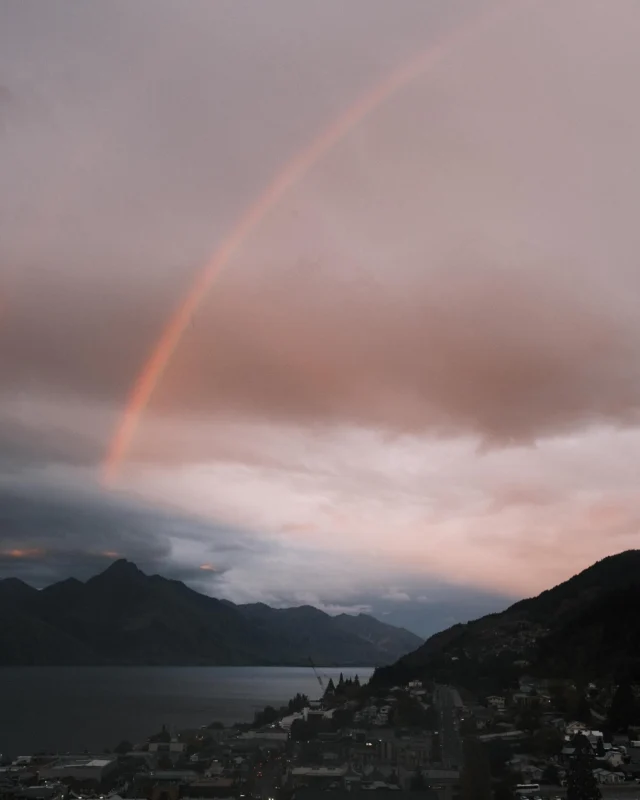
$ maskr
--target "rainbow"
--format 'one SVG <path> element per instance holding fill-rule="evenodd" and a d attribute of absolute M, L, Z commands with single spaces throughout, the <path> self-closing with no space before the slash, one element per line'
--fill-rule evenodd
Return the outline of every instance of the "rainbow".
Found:
<path fill-rule="evenodd" d="M 291 187 L 298 183 L 321 158 L 376 109 L 397 92 L 436 65 L 451 51 L 495 21 L 498 11 L 503 11 L 509 4 L 502 2 L 456 31 L 447 38 L 402 65 L 363 95 L 291 159 L 267 186 L 259 196 L 241 215 L 195 278 L 184 297 L 171 315 L 132 387 L 126 405 L 111 439 L 102 466 L 103 481 L 109 486 L 115 480 L 131 445 L 141 418 L 184 333 L 195 313 L 231 258 L 240 248 L 246 238 Z"/>

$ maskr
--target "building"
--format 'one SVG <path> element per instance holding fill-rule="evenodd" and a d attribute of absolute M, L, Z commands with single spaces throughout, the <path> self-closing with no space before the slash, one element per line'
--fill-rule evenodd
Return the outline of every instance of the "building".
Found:
<path fill-rule="evenodd" d="M 431 769 L 426 774 L 427 779 L 433 791 L 437 794 L 438 800 L 456 800 L 460 792 L 460 772 L 457 770 Z"/>
<path fill-rule="evenodd" d="M 174 738 L 169 742 L 150 742 L 148 746 L 149 753 L 163 753 L 180 754 L 185 750 L 186 746 L 185 742 L 181 742 Z"/>
<path fill-rule="evenodd" d="M 80 756 L 78 757 L 66 757 L 53 762 L 39 770 L 40 779 L 44 781 L 48 780 L 62 782 L 70 779 L 80 782 L 90 781 L 99 784 L 113 772 L 117 769 L 117 762 L 116 758 L 89 756 Z"/>
<path fill-rule="evenodd" d="M 506 701 L 504 696 L 492 695 L 487 697 L 487 701 L 488 705 L 500 711 L 504 711 Z"/>
<path fill-rule="evenodd" d="M 289 733 L 285 730 L 274 728 L 270 729 L 252 730 L 241 733 L 237 737 L 238 740 L 257 739 L 265 741 L 280 742 L 286 742 L 289 738 Z"/>
<path fill-rule="evenodd" d="M 333 783 L 341 782 L 349 771 L 347 765 L 341 766 L 304 766 L 294 767 L 290 770 L 289 777 L 294 787 L 298 787 L 307 786 L 317 788 L 326 788 Z"/>
<path fill-rule="evenodd" d="M 612 772 L 601 768 L 593 769 L 593 774 L 599 784 L 617 784 L 624 783 L 625 777 L 623 772 Z"/>
<path fill-rule="evenodd" d="M 233 797 L 235 784 L 234 779 L 223 777 L 213 777 L 194 781 L 184 786 L 181 792 L 181 796 L 193 798 L 222 798 Z"/>

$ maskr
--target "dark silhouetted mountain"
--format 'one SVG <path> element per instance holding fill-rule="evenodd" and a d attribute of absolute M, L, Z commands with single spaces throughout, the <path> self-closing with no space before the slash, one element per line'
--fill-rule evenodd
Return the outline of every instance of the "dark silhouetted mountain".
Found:
<path fill-rule="evenodd" d="M 346 614 L 331 616 L 311 606 L 277 609 L 260 603 L 237 606 L 246 617 L 265 631 L 271 631 L 290 642 L 294 652 L 312 654 L 315 662 L 326 665 L 335 662 L 335 653 L 340 653 L 343 664 L 357 665 L 364 654 L 368 664 L 373 659 L 388 663 L 394 660 L 394 653 L 407 653 L 421 641 L 420 637 L 403 629 L 387 625 L 368 615 L 351 616 Z"/>
<path fill-rule="evenodd" d="M 350 631 L 342 616 L 336 618 L 310 606 L 276 610 L 262 604 L 239 606 L 198 593 L 181 582 L 144 574 L 135 564 L 121 559 L 84 583 L 70 578 L 38 591 L 16 579 L 0 580 L 0 664 L 276 665 L 306 664 L 309 657 L 322 666 L 377 665 L 391 662 L 421 641 L 417 636 L 366 617 Z"/>
<path fill-rule="evenodd" d="M 532 598 L 517 602 L 502 613 L 492 614 L 466 624 L 458 624 L 429 638 L 423 645 L 391 666 L 377 670 L 374 682 L 395 683 L 419 676 L 489 691 L 505 687 L 524 671 L 546 677 L 587 679 L 607 676 L 640 679 L 640 623 L 636 612 L 640 599 L 640 551 L 632 550 L 605 558 L 567 581 Z"/>
<path fill-rule="evenodd" d="M 361 613 L 357 615 L 341 614 L 334 618 L 342 630 L 349 634 L 354 635 L 365 641 L 372 643 L 378 650 L 391 656 L 393 652 L 399 650 L 411 651 L 418 637 L 413 633 L 405 629 L 384 623 L 369 615 Z"/>

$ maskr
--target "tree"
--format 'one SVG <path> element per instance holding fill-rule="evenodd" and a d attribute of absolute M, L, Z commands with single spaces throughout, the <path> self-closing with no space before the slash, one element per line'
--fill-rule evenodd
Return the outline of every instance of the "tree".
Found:
<path fill-rule="evenodd" d="M 334 695 L 336 690 L 335 685 L 332 678 L 330 678 L 324 693 L 325 697 L 330 695 Z"/>
<path fill-rule="evenodd" d="M 551 757 L 559 755 L 564 745 L 564 738 L 561 732 L 555 728 L 549 727 L 543 727 L 536 731 L 532 738 L 532 747 L 535 753 L 541 756 Z"/>
<path fill-rule="evenodd" d="M 287 709 L 288 713 L 291 714 L 298 712 L 305 708 L 309 703 L 309 699 L 307 695 L 298 693 L 288 702 Z"/>
<path fill-rule="evenodd" d="M 603 738 L 598 736 L 596 747 L 596 754 L 598 758 L 603 758 L 606 756 L 606 752 L 604 746 Z"/>
<path fill-rule="evenodd" d="M 114 749 L 114 753 L 121 755 L 127 754 L 133 750 L 133 745 L 130 741 L 126 740 L 122 740 Z"/>
<path fill-rule="evenodd" d="M 567 791 L 566 796 L 567 800 L 601 800 L 602 796 L 593 773 L 594 765 L 594 759 L 590 743 L 585 735 L 579 734 L 574 737 L 572 744 L 575 751 L 567 777 Z"/>
<path fill-rule="evenodd" d="M 173 763 L 169 755 L 165 753 L 161 753 L 157 760 L 157 765 L 158 769 L 163 770 L 169 770 L 173 768 Z"/>
<path fill-rule="evenodd" d="M 151 736 L 149 741 L 155 743 L 167 743 L 171 741 L 171 736 L 165 725 L 163 723 L 161 731 Z"/>
<path fill-rule="evenodd" d="M 413 791 L 424 791 L 429 788 L 429 787 L 421 770 L 418 768 L 411 778 L 410 783 L 410 789 Z"/>
<path fill-rule="evenodd" d="M 609 711 L 609 724 L 613 731 L 622 731 L 627 732 L 629 725 L 636 721 L 637 717 L 637 705 L 634 693 L 630 682 L 624 681 L 619 684 L 613 697 Z"/>
<path fill-rule="evenodd" d="M 506 763 L 512 756 L 512 751 L 510 746 L 505 741 L 497 739 L 489 743 L 487 751 L 491 775 L 496 778 L 504 776 L 507 771 Z"/>
<path fill-rule="evenodd" d="M 463 737 L 466 736 L 471 736 L 477 734 L 478 728 L 476 720 L 471 716 L 467 716 L 460 722 L 460 733 Z"/>
<path fill-rule="evenodd" d="M 575 712 L 575 719 L 586 724 L 590 724 L 592 719 L 591 708 L 589 701 L 586 694 L 582 693 L 579 697 L 577 706 Z"/>
<path fill-rule="evenodd" d="M 466 738 L 463 744 L 463 768 L 461 778 L 462 800 L 491 800 L 492 795 L 491 784 L 491 777 L 488 757 L 482 743 L 476 738 Z"/>
<path fill-rule="evenodd" d="M 276 722 L 279 718 L 279 712 L 272 706 L 267 706 L 260 712 L 256 712 L 254 716 L 254 727 L 262 727 Z"/>
<path fill-rule="evenodd" d="M 213 721 L 206 727 L 210 730 L 220 730 L 224 729 L 224 725 L 222 722 L 218 721 Z"/>
<path fill-rule="evenodd" d="M 548 764 L 543 771 L 542 780 L 543 784 L 560 785 L 560 776 L 558 768 L 555 764 Z"/>
<path fill-rule="evenodd" d="M 532 733 L 539 728 L 541 717 L 541 708 L 539 702 L 535 701 L 530 705 L 525 706 L 520 713 L 518 717 L 518 724 L 521 729 L 529 733 Z"/>
<path fill-rule="evenodd" d="M 497 783 L 494 789 L 493 796 L 494 800 L 514 800 L 515 795 L 512 783 L 507 777 Z"/>
<path fill-rule="evenodd" d="M 434 732 L 431 743 L 431 761 L 434 763 L 440 763 L 442 760 L 442 749 L 440 736 L 438 732 Z"/>

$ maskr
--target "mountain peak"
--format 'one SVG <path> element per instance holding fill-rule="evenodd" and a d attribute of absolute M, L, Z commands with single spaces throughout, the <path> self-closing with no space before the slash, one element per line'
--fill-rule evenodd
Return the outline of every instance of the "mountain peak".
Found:
<path fill-rule="evenodd" d="M 101 573 L 94 578 L 107 578 L 120 580 L 127 579 L 136 579 L 147 576 L 139 569 L 135 563 L 124 558 L 120 558 L 113 562 Z"/>
<path fill-rule="evenodd" d="M 3 592 L 19 593 L 23 595 L 30 594 L 37 592 L 34 588 L 20 579 L 15 577 L 10 577 L 0 580 L 0 590 L 5 591 Z"/>

